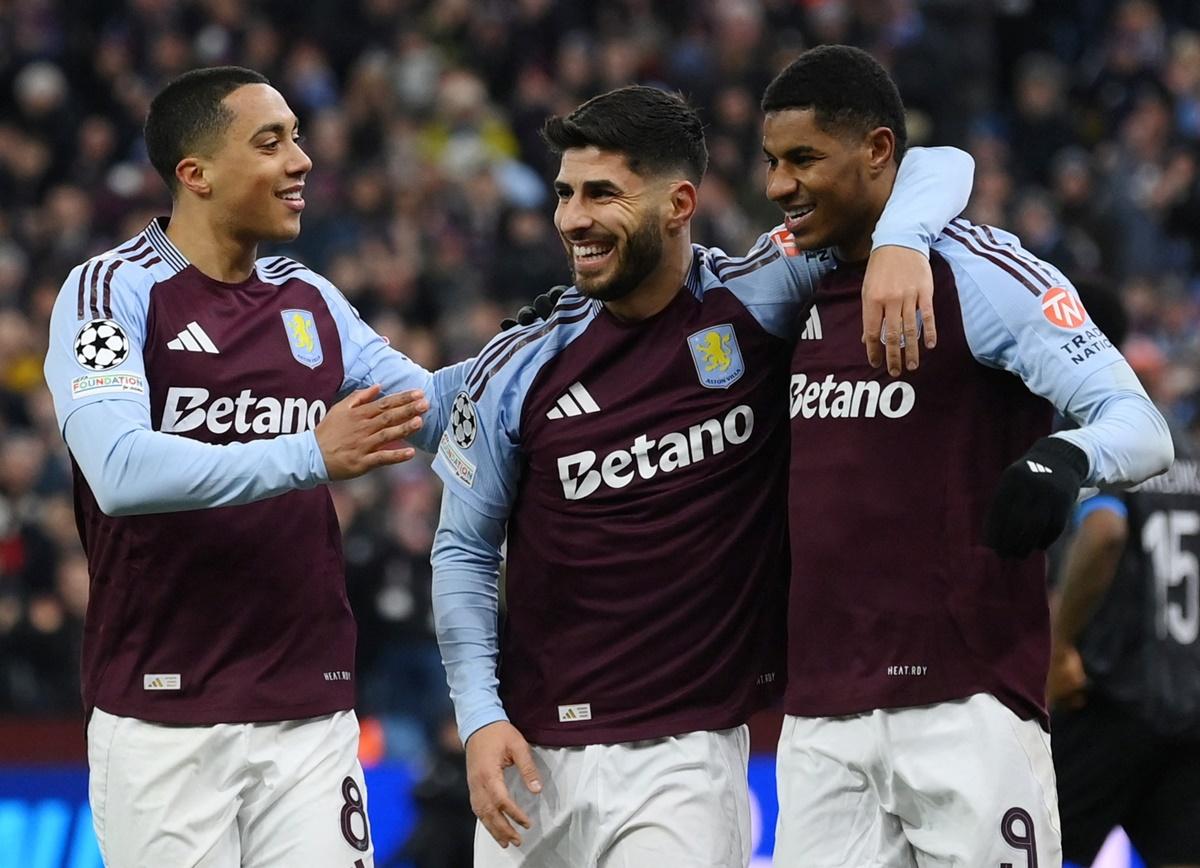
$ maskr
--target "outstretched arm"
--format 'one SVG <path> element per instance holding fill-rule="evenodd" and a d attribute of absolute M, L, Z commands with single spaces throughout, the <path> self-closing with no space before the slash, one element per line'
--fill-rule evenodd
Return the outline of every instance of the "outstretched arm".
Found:
<path fill-rule="evenodd" d="M 355 393 L 336 405 L 313 430 L 247 442 L 217 445 L 151 429 L 150 413 L 142 403 L 126 400 L 94 401 L 68 416 L 63 437 L 103 512 L 109 515 L 137 515 L 244 504 L 338 479 L 359 475 L 375 467 L 410 460 L 412 449 L 389 449 L 390 444 L 419 430 L 424 402 L 416 392 L 378 398 L 378 389 Z"/>
<path fill-rule="evenodd" d="M 357 311 L 333 284 L 314 272 L 308 272 L 309 279 L 319 288 L 335 322 L 342 350 L 344 376 L 343 391 L 379 386 L 385 396 L 416 389 L 422 391 L 428 399 L 429 408 L 424 417 L 424 424 L 409 437 L 413 445 L 427 452 L 436 452 L 455 397 L 461 388 L 473 359 L 430 372 L 407 356 L 362 320 Z"/>

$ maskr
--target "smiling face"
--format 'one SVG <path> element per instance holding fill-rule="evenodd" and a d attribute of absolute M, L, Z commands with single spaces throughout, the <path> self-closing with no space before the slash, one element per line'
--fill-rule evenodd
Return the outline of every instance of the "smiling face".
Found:
<path fill-rule="evenodd" d="M 792 233 L 799 248 L 807 250 L 838 246 L 849 259 L 864 258 L 870 253 L 870 235 L 891 187 L 881 191 L 880 182 L 892 161 L 895 140 L 890 130 L 881 127 L 861 136 L 838 130 L 826 130 L 818 123 L 813 109 L 787 109 L 767 113 L 764 122 L 763 148 L 767 159 L 766 195 L 784 210 L 786 228 Z"/>
<path fill-rule="evenodd" d="M 211 155 L 200 158 L 209 187 L 209 199 L 229 235 L 243 242 L 290 241 L 299 235 L 301 214 L 305 205 L 302 195 L 305 178 L 313 164 L 299 145 L 299 122 L 279 92 L 266 84 L 247 84 L 224 97 L 223 105 L 234 116 Z"/>
<path fill-rule="evenodd" d="M 564 244 L 577 286 L 585 295 L 604 301 L 614 301 L 629 295 L 658 268 L 663 258 L 663 219 L 670 200 L 671 185 L 663 180 L 643 177 L 633 172 L 624 155 L 591 146 L 564 150 L 555 186 L 558 201 L 554 221 Z"/>

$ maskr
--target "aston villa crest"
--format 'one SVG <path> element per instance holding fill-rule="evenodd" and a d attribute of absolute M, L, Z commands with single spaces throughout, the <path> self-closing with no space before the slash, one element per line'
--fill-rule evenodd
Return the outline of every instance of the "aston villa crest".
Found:
<path fill-rule="evenodd" d="M 288 309 L 281 312 L 282 319 L 288 336 L 290 349 L 294 358 L 300 363 L 314 370 L 323 362 L 323 353 L 318 332 L 311 311 L 299 309 Z"/>
<path fill-rule="evenodd" d="M 706 388 L 727 389 L 745 373 L 745 366 L 733 326 L 728 323 L 709 327 L 690 335 L 687 340 L 700 381 Z"/>

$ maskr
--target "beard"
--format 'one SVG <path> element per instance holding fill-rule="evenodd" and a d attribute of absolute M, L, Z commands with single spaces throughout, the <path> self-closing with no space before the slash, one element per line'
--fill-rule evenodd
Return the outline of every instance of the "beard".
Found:
<path fill-rule="evenodd" d="M 615 273 L 610 279 L 580 278 L 575 274 L 576 287 L 586 296 L 603 302 L 615 301 L 625 297 L 635 290 L 658 266 L 662 258 L 663 242 L 661 230 L 656 220 L 652 218 L 643 221 L 629 238 L 623 250 L 619 250 Z"/>

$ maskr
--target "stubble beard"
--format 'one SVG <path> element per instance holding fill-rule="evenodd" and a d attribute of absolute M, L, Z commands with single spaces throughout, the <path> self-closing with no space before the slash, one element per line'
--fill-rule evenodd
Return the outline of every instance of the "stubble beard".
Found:
<path fill-rule="evenodd" d="M 623 251 L 619 251 L 616 273 L 606 281 L 575 277 L 576 286 L 585 296 L 604 302 L 618 301 L 629 295 L 658 267 L 663 255 L 663 240 L 661 230 L 657 222 L 651 219 L 643 222 L 629 238 Z"/>

